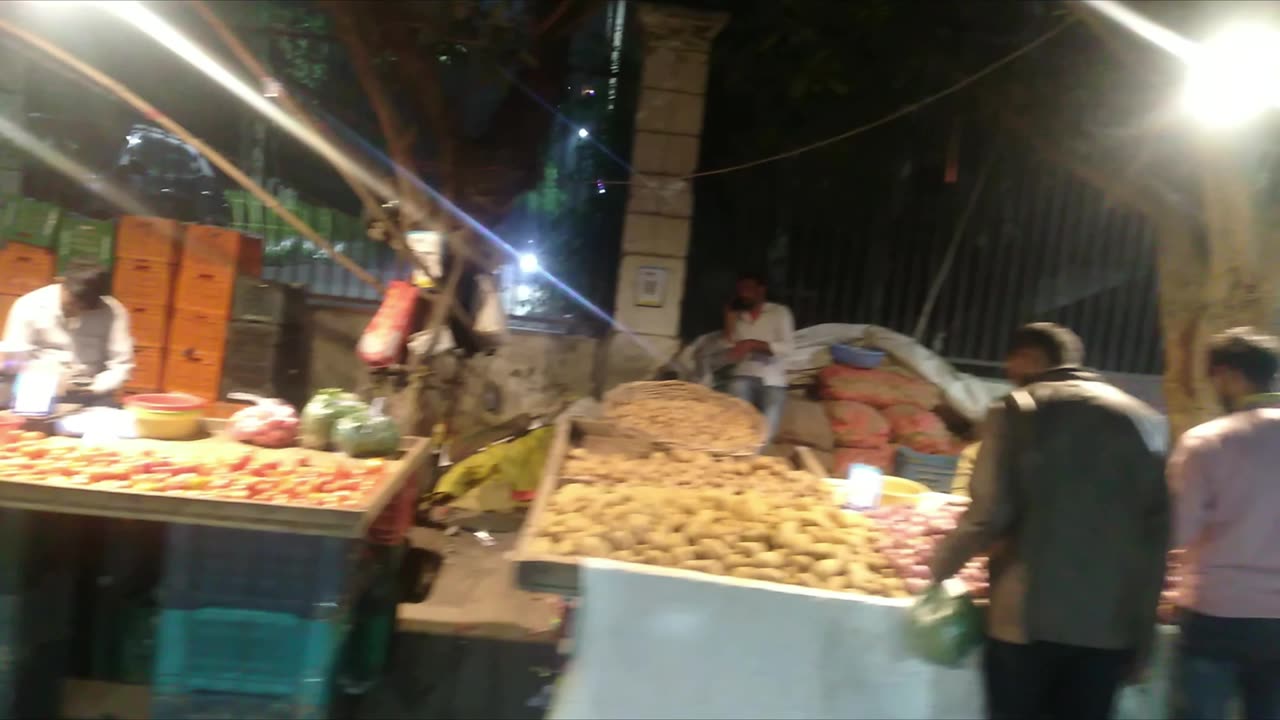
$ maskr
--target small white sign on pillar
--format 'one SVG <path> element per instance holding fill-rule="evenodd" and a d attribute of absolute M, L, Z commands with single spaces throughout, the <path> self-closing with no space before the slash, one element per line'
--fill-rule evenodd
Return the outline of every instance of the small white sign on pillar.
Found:
<path fill-rule="evenodd" d="M 634 302 L 638 307 L 660 308 L 665 305 L 668 285 L 668 272 L 666 268 L 650 266 L 637 267 L 635 280 L 636 284 Z"/>

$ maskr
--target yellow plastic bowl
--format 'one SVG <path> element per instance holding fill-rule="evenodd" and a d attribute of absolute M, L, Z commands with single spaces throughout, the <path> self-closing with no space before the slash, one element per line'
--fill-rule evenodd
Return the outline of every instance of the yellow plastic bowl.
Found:
<path fill-rule="evenodd" d="M 929 490 L 927 486 L 911 480 L 894 476 L 884 476 L 883 481 L 881 500 L 881 506 L 900 505 L 915 505 Z"/>
<path fill-rule="evenodd" d="M 203 410 L 165 411 L 149 410 L 134 406 L 130 408 L 135 420 L 138 436 L 144 438 L 163 440 L 187 440 L 199 436 L 202 431 Z"/>

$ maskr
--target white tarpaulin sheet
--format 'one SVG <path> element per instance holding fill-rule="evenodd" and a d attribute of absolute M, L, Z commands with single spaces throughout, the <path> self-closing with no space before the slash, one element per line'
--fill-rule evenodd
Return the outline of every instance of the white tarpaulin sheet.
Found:
<path fill-rule="evenodd" d="M 808 373 L 832 364 L 829 347 L 836 344 L 856 344 L 882 349 L 897 361 L 940 389 L 949 405 L 970 421 L 981 422 L 989 405 L 1008 391 L 1008 386 L 959 372 L 943 358 L 910 337 L 879 326 L 860 324 L 823 324 L 798 330 L 795 334 L 793 351 L 784 359 L 790 373 Z M 680 373 L 681 379 L 708 384 L 726 344 L 721 333 L 717 332 L 702 336 L 684 348 L 668 366 Z"/>
<path fill-rule="evenodd" d="M 676 571 L 626 569 L 620 562 L 585 561 L 581 576 L 582 598 L 574 623 L 574 654 L 569 672 L 561 681 L 549 717 L 555 720 L 723 719 L 975 718 L 984 717 L 977 652 L 959 669 L 938 668 L 911 657 L 902 643 L 905 603 Z M 1163 681 L 1126 692 L 1121 700 L 1124 718 L 1165 718 Z M 1166 662 L 1160 661 L 1153 676 L 1164 677 Z M 1167 640 L 1158 656 L 1167 657 Z"/>

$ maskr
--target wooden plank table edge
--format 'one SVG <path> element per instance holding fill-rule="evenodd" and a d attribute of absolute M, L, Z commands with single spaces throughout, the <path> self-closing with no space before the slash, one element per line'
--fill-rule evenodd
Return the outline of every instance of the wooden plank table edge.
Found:
<path fill-rule="evenodd" d="M 368 504 L 364 508 L 352 510 L 213 498 L 158 494 L 122 489 L 108 489 L 52 483 L 0 481 L 0 507 L 73 514 L 311 535 L 360 538 L 404 483 L 410 480 L 430 455 L 431 439 L 409 435 L 402 439 L 403 457 L 397 460 L 394 473 L 380 485 Z"/>

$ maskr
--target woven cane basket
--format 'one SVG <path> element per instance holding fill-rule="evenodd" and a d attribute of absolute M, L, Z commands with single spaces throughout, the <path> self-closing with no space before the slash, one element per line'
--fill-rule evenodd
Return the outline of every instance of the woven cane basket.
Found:
<path fill-rule="evenodd" d="M 761 413 L 748 402 L 697 384 L 677 381 L 646 381 L 623 384 L 606 393 L 603 400 L 604 416 L 623 434 L 649 440 L 669 448 L 699 451 L 719 455 L 748 455 L 758 453 L 767 440 L 767 424 Z M 659 423 L 653 421 L 654 412 L 664 404 L 669 406 L 665 412 L 667 421 Z M 684 413 L 679 412 L 681 404 L 702 406 Z M 723 437 L 717 437 L 718 430 L 723 432 Z"/>

